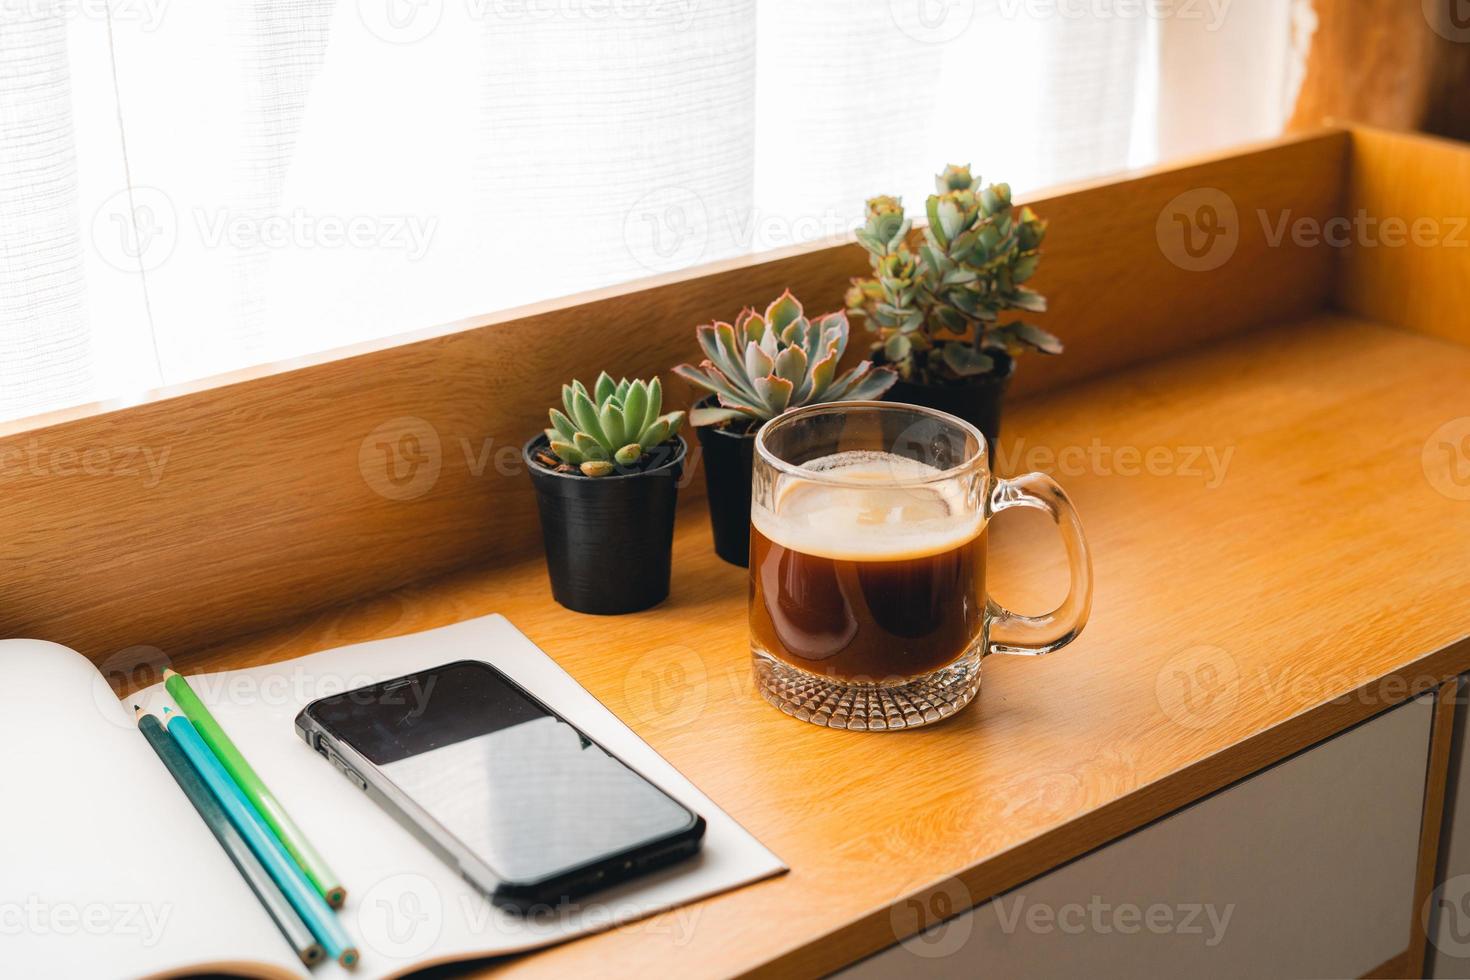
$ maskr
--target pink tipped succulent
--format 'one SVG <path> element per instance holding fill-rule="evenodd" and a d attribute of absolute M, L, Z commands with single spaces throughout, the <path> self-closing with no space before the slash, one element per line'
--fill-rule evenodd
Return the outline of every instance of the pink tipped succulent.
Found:
<path fill-rule="evenodd" d="M 697 326 L 697 337 L 706 357 L 698 368 L 683 363 L 674 369 L 675 374 L 715 395 L 719 407 L 695 408 L 689 419 L 696 426 L 743 420 L 766 421 L 792 408 L 810 404 L 851 400 L 878 399 L 897 379 L 894 370 L 864 362 L 838 376 L 837 367 L 848 342 L 849 326 L 844 312 L 833 312 L 809 321 L 801 304 L 788 290 L 768 306 L 763 315 L 750 308 L 743 310 L 734 323 L 718 322 Z"/>

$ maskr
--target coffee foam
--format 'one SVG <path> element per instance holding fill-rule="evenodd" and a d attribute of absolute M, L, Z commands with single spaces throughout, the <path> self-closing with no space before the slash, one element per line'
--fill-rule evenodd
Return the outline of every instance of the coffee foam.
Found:
<path fill-rule="evenodd" d="M 968 478 L 959 475 L 925 484 L 894 486 L 894 482 L 917 481 L 939 475 L 945 471 L 918 461 L 880 451 L 848 451 L 804 463 L 801 469 L 844 480 L 841 485 L 812 482 L 784 474 L 779 474 L 774 511 L 756 501 L 752 507 L 752 521 L 761 534 L 779 545 L 808 554 L 840 560 L 865 561 L 911 560 L 952 550 L 976 537 L 985 528 L 982 507 L 964 500 Z"/>

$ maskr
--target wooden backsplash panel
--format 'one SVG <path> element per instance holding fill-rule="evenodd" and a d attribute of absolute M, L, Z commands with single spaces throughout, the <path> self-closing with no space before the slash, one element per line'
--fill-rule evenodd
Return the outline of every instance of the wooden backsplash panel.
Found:
<path fill-rule="evenodd" d="M 1346 246 L 1334 250 L 1340 258 L 1334 300 L 1347 312 L 1464 344 L 1470 339 L 1470 195 L 1470 145 L 1428 136 L 1371 129 L 1354 129 L 1344 216 L 1355 222 Z"/>
<path fill-rule="evenodd" d="M 520 443 L 540 429 L 564 379 L 609 372 L 648 376 L 695 355 L 692 326 L 794 288 L 814 311 L 838 307 L 849 276 L 865 271 L 866 256 L 855 244 L 839 242 L 721 263 L 699 269 L 165 391 L 130 406 L 88 406 L 0 429 L 0 636 L 36 636 L 71 645 L 97 660 L 134 645 L 156 646 L 173 655 L 466 565 L 528 556 L 540 542 L 533 496 L 518 459 Z M 1068 343 L 1065 357 L 1024 361 L 1014 393 L 1034 393 L 1322 305 L 1329 288 L 1332 258 L 1325 250 L 1271 244 L 1254 212 L 1330 215 L 1339 205 L 1348 135 L 1335 131 L 1270 144 L 1247 152 L 1031 199 L 1051 224 L 1046 261 L 1035 285 L 1052 299 L 1047 321 Z M 1234 241 L 1224 262 L 1203 272 L 1181 267 L 1170 206 L 1191 220 L 1223 193 L 1237 211 Z M 670 401 L 688 403 L 688 391 L 671 383 Z M 704 514 L 688 510 L 680 519 L 704 521 Z"/>

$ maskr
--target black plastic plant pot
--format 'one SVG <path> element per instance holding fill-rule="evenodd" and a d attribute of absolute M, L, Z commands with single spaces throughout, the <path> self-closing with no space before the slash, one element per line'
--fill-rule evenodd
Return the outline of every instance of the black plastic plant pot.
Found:
<path fill-rule="evenodd" d="M 681 436 L 650 450 L 655 460 L 643 470 L 595 477 L 551 471 L 535 460 L 537 452 L 548 448 L 544 433 L 530 440 L 522 450 L 536 494 L 553 597 L 562 605 L 577 612 L 606 615 L 636 612 L 658 604 L 668 596 L 677 490 L 688 448 Z"/>
<path fill-rule="evenodd" d="M 753 458 L 756 426 L 743 433 L 718 425 L 695 428 L 700 443 L 715 550 L 720 559 L 740 567 L 748 566 Z M 700 401 L 695 407 L 706 407 L 714 401 L 709 397 Z"/>
<path fill-rule="evenodd" d="M 884 396 L 886 401 L 912 404 L 948 413 L 972 424 L 985 435 L 990 453 L 993 460 L 999 434 L 1005 396 L 1015 368 L 1015 361 L 1007 357 L 1000 371 L 981 376 L 967 383 L 941 384 L 916 384 L 899 379 Z"/>

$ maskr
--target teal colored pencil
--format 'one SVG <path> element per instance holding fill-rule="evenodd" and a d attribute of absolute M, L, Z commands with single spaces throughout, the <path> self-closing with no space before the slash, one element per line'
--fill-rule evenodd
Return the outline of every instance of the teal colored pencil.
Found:
<path fill-rule="evenodd" d="M 285 850 L 202 739 L 188 719 L 180 715 L 172 715 L 167 721 L 167 729 L 199 772 L 234 824 L 330 957 L 347 966 L 354 966 L 360 956 L 326 902 Z"/>
<path fill-rule="evenodd" d="M 323 949 L 238 831 L 176 740 L 166 733 L 158 717 L 139 708 L 135 711 L 140 731 L 271 917 L 284 936 L 307 966 L 313 965 L 322 959 Z"/>
<path fill-rule="evenodd" d="M 170 669 L 164 669 L 166 690 L 232 779 L 308 878 L 333 908 L 341 908 L 345 901 L 346 891 L 324 860 L 236 746 L 183 676 Z"/>

